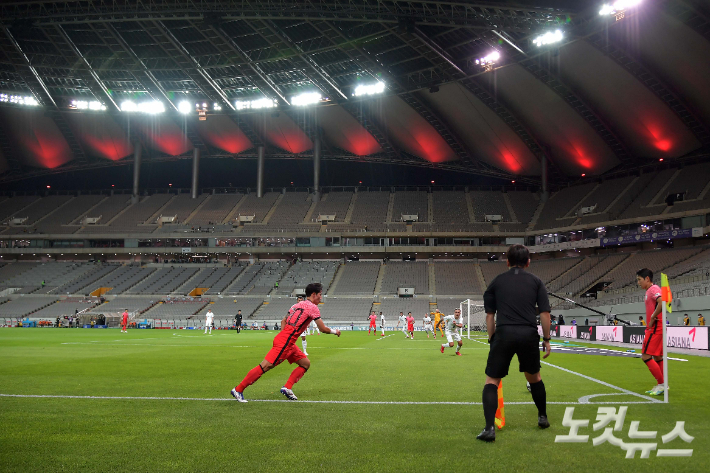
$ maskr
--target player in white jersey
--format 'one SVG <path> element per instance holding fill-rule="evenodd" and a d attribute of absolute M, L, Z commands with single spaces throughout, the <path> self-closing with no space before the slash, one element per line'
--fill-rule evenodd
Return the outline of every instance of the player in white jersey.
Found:
<path fill-rule="evenodd" d="M 427 334 L 427 338 L 429 338 L 429 332 L 433 333 L 435 337 L 435 332 L 432 323 L 432 321 L 428 313 L 425 313 L 425 315 L 423 321 L 424 330 Z"/>
<path fill-rule="evenodd" d="M 209 332 L 211 336 L 211 331 L 214 324 L 214 315 L 210 308 L 206 314 L 205 331 L 204 333 L 207 334 L 209 328 Z"/>
<path fill-rule="evenodd" d="M 319 330 L 315 321 L 312 321 L 310 325 L 310 333 L 320 335 L 320 330 Z"/>
<path fill-rule="evenodd" d="M 381 311 L 380 313 L 380 321 L 382 334 L 383 338 L 385 335 L 385 317 L 383 313 Z"/>
<path fill-rule="evenodd" d="M 405 335 L 405 338 L 409 338 L 409 336 L 407 332 L 407 321 L 406 316 L 404 316 L 403 312 L 400 312 L 399 319 L 397 325 L 398 329 L 401 322 L 402 326 L 402 331 Z"/>
<path fill-rule="evenodd" d="M 445 329 L 445 336 L 448 342 L 441 345 L 441 353 L 444 353 L 444 351 L 447 346 L 452 347 L 454 346 L 454 341 L 458 343 L 455 355 L 460 356 L 460 350 L 462 346 L 462 339 L 459 331 L 463 326 L 460 309 L 455 309 L 454 315 L 448 315 L 442 318 L 436 328 L 443 324 Z"/>

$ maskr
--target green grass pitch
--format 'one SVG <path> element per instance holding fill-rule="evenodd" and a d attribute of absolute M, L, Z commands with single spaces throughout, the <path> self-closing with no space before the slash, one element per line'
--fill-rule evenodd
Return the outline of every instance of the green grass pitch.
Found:
<path fill-rule="evenodd" d="M 341 338 L 325 335 L 307 337 L 312 368 L 293 389 L 300 401 L 287 403 L 279 392 L 293 368 L 286 364 L 276 367 L 244 392 L 249 404 L 236 403 L 228 393 L 266 354 L 276 332 L 213 331 L 212 337 L 195 330 L 131 330 L 126 335 L 115 329 L 0 329 L 0 395 L 92 396 L 96 398 L 0 396 L 0 471 L 30 472 L 195 471 L 397 472 L 402 471 L 602 471 L 629 472 L 644 471 L 701 472 L 710 468 L 710 402 L 710 359 L 695 356 L 671 355 L 688 361 L 669 361 L 670 404 L 653 403 L 618 391 L 614 386 L 641 394 L 656 384 L 640 359 L 552 352 L 541 372 L 547 388 L 550 429 L 538 430 L 535 409 L 515 359 L 504 385 L 506 424 L 492 445 L 474 440 L 483 426 L 481 395 L 488 344 L 466 339 L 461 357 L 454 356 L 454 349 L 439 353 L 440 339 L 428 339 L 420 333 L 411 341 L 398 332 L 382 339 L 363 332 L 344 332 Z M 591 439 L 603 433 L 592 429 L 600 404 L 577 404 L 581 396 L 619 393 L 591 399 L 629 406 L 623 430 L 614 434 L 625 442 L 649 442 L 628 438 L 630 421 L 639 420 L 641 430 L 657 431 L 658 448 L 694 449 L 692 457 L 660 458 L 652 451 L 649 459 L 625 459 L 625 450 L 608 444 L 593 447 Z M 575 406 L 574 418 L 590 419 L 589 427 L 579 432 L 590 436 L 588 443 L 555 443 L 555 437 L 570 432 L 560 423 L 567 406 Z M 695 438 L 689 445 L 680 439 L 662 445 L 660 437 L 672 430 L 676 421 L 685 421 L 685 431 Z M 306 401 L 363 401 L 372 403 L 315 403 Z"/>

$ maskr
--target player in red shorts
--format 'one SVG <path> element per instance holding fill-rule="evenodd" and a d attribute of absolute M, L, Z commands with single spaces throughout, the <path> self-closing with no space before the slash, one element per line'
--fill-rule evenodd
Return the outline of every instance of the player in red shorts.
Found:
<path fill-rule="evenodd" d="M 246 403 L 243 394 L 244 389 L 254 383 L 265 373 L 286 360 L 291 364 L 295 363 L 298 365 L 293 371 L 284 387 L 279 391 L 290 400 L 298 400 L 291 388 L 298 382 L 310 367 L 310 361 L 304 353 L 295 346 L 295 342 L 312 321 L 315 321 L 321 332 L 333 334 L 339 337 L 340 331 L 329 328 L 322 321 L 318 307 L 322 297 L 322 284 L 313 282 L 306 287 L 306 300 L 292 306 L 287 316 L 282 319 L 281 324 L 282 329 L 274 339 L 272 349 L 268 352 L 263 361 L 249 372 L 239 385 L 231 390 L 231 395 L 240 402 Z"/>
<path fill-rule="evenodd" d="M 377 333 L 376 325 L 377 317 L 375 313 L 376 312 L 372 312 L 368 318 L 369 320 L 368 335 L 371 331 L 374 332 L 375 337 Z"/>
<path fill-rule="evenodd" d="M 127 308 L 122 315 L 122 320 L 121 324 L 122 328 L 121 333 L 127 333 L 128 315 Z"/>
<path fill-rule="evenodd" d="M 646 364 L 651 373 L 657 381 L 657 385 L 646 393 L 654 395 L 659 395 L 664 393 L 663 361 L 662 318 L 662 306 L 663 302 L 661 297 L 662 293 L 661 288 L 653 283 L 653 273 L 650 269 L 644 268 L 637 272 L 637 282 L 639 286 L 646 291 L 645 298 L 645 306 L 647 319 L 646 324 L 645 336 L 642 348 L 642 359 Z"/>
<path fill-rule="evenodd" d="M 409 332 L 411 337 L 412 340 L 414 335 L 413 333 L 414 331 L 414 326 L 415 320 L 413 317 L 411 312 L 408 312 L 407 319 L 406 317 L 407 325 L 407 332 Z"/>

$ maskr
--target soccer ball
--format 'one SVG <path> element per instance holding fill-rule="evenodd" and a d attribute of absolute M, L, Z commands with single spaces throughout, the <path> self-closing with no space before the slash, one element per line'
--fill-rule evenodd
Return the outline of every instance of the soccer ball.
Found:
<path fill-rule="evenodd" d="M 531 386 L 529 382 L 525 383 L 527 384 L 527 389 L 530 393 L 531 391 Z"/>

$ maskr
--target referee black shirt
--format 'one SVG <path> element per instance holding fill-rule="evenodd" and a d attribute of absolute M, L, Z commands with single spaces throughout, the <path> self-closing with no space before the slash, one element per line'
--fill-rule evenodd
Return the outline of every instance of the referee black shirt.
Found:
<path fill-rule="evenodd" d="M 537 316 L 536 305 L 540 312 L 550 312 L 550 306 L 547 291 L 542 281 L 536 276 L 519 267 L 514 267 L 499 275 L 491 282 L 484 294 L 484 308 L 486 313 L 497 314 L 496 327 L 507 325 L 521 325 L 537 328 L 536 314 Z"/>

